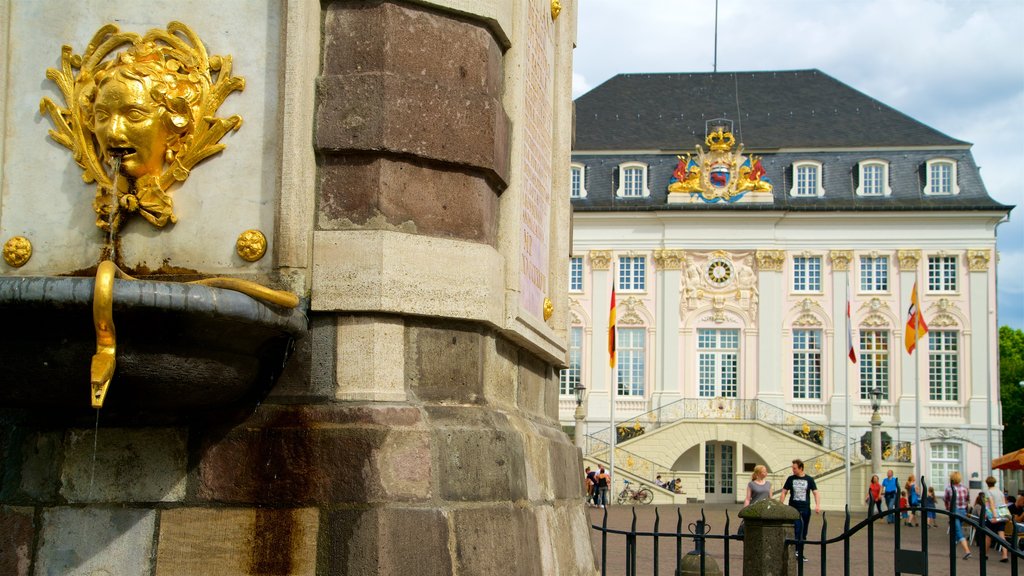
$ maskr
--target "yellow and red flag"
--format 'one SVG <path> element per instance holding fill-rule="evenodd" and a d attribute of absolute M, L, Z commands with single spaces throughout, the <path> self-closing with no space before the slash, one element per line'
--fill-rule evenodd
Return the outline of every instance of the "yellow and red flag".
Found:
<path fill-rule="evenodd" d="M 614 368 L 616 363 L 616 309 L 615 288 L 613 284 L 612 289 L 609 319 L 608 346 L 610 367 Z"/>
<path fill-rule="evenodd" d="M 917 284 L 915 280 L 911 296 L 911 303 L 908 312 L 908 318 L 905 330 L 905 346 L 908 354 L 912 354 L 921 338 L 928 332 L 928 328 L 922 315 L 918 299 Z"/>

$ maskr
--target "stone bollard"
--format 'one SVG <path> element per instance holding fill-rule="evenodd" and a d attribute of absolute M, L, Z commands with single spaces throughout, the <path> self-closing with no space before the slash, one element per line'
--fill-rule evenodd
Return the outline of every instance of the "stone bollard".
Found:
<path fill-rule="evenodd" d="M 794 536 L 794 526 L 800 515 L 795 509 L 777 500 L 767 499 L 758 502 L 741 510 L 738 515 L 744 522 L 743 570 L 744 576 L 791 576 L 797 574 L 795 558 L 793 549 L 786 550 L 785 540 Z"/>

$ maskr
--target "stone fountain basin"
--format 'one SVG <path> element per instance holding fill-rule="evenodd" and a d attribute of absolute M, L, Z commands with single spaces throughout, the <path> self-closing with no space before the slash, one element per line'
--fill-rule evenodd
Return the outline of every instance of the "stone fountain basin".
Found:
<path fill-rule="evenodd" d="M 137 280 L 114 280 L 113 316 L 117 338 L 116 370 L 102 411 L 105 420 L 155 420 L 175 419 L 258 402 L 275 382 L 290 354 L 292 341 L 306 332 L 309 321 L 301 308 L 289 309 L 268 305 L 235 291 L 183 283 Z M 95 414 L 90 405 L 90 363 L 96 347 L 92 310 L 94 278 L 64 277 L 0 277 L 0 407 L 50 413 L 57 417 Z"/>

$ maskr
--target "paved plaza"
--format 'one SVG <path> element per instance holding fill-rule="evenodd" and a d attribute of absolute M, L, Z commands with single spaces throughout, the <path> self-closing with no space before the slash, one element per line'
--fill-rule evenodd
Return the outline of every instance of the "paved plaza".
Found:
<path fill-rule="evenodd" d="M 929 575 L 950 574 L 947 523 L 940 515 L 937 528 L 927 528 Z M 878 575 L 894 574 L 894 527 L 883 522 L 875 522 L 873 572 Z M 808 575 L 828 574 L 834 576 L 843 575 L 844 551 L 842 543 L 828 545 L 825 571 L 821 570 L 820 547 L 807 547 L 808 562 L 804 563 L 804 573 Z M 659 532 L 674 532 L 677 522 L 677 506 L 637 506 L 635 510 L 637 532 L 652 532 L 656 509 L 660 518 Z M 742 505 L 703 505 L 704 516 L 710 527 L 709 534 L 722 534 L 727 514 L 729 518 L 730 532 L 734 533 L 739 523 L 738 513 Z M 850 540 L 849 575 L 868 575 L 867 532 L 865 527 Z M 607 574 L 618 576 L 625 573 L 625 536 L 608 535 Z M 675 539 L 663 537 L 659 546 L 659 575 L 667 576 L 675 573 Z M 637 568 L 639 576 L 653 575 L 653 551 L 652 538 L 638 538 Z M 627 506 L 609 506 L 608 511 L 608 528 L 628 530 L 633 521 L 633 509 Z M 955 562 L 958 575 L 971 576 L 981 574 L 978 557 L 978 548 L 973 546 L 971 560 L 961 560 L 958 548 Z M 743 543 L 738 541 L 729 541 L 730 575 L 742 575 Z M 901 539 L 903 549 L 921 550 L 921 529 L 902 526 Z M 828 523 L 827 535 L 830 539 L 842 533 L 844 519 L 841 513 L 827 511 L 824 515 Z M 987 575 L 1010 575 L 1010 563 L 999 563 L 998 552 L 994 552 L 987 561 Z M 684 532 L 689 524 L 701 518 L 702 506 L 697 503 L 681 506 Z M 718 539 L 707 544 L 709 555 L 715 559 L 724 575 L 724 542 Z M 820 539 L 823 515 L 815 515 L 811 521 L 809 539 Z M 596 558 L 601 559 L 601 532 L 590 530 Z M 591 523 L 601 525 L 604 510 L 587 507 Z M 867 517 L 863 510 L 851 514 L 851 526 Z M 693 550 L 692 540 L 683 539 L 683 554 Z"/>

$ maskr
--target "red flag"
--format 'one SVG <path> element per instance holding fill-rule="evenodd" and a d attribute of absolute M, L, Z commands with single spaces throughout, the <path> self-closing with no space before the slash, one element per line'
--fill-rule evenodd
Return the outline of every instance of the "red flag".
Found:
<path fill-rule="evenodd" d="M 911 303 L 908 312 L 908 318 L 905 330 L 905 346 L 908 354 L 912 354 L 914 351 L 918 342 L 929 330 L 922 315 L 918 299 L 917 288 L 917 282 L 915 281 L 911 296 Z"/>
<path fill-rule="evenodd" d="M 609 319 L 608 344 L 610 367 L 614 368 L 616 363 L 616 311 L 615 288 L 613 284 L 611 296 L 610 312 Z"/>
<path fill-rule="evenodd" d="M 852 335 L 851 304 L 849 298 L 849 294 L 847 294 L 847 311 L 846 309 L 847 316 L 846 320 L 847 322 L 848 352 L 848 356 L 851 362 L 855 364 L 857 363 L 857 358 Z M 848 293 L 849 291 L 849 287 L 847 287 Z"/>

